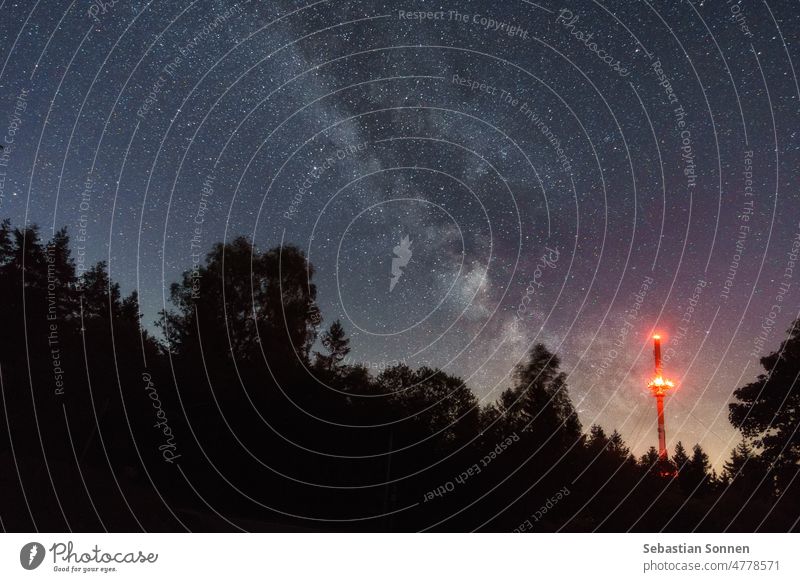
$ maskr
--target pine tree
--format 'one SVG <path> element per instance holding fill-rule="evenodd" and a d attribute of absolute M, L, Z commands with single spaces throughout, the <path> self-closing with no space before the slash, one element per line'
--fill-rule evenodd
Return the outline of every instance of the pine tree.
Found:
<path fill-rule="evenodd" d="M 115 316 L 119 314 L 121 306 L 121 296 L 119 284 L 110 280 L 105 261 L 100 261 L 85 272 L 81 278 L 80 289 L 82 300 L 83 318 L 108 317 L 109 313 Z"/>
<path fill-rule="evenodd" d="M 741 490 L 750 495 L 759 484 L 765 485 L 765 492 L 772 486 L 772 481 L 769 477 L 762 459 L 744 437 L 732 451 L 729 460 L 724 463 L 723 481 L 735 489 Z"/>
<path fill-rule="evenodd" d="M 140 322 L 142 314 L 139 310 L 138 292 L 135 289 L 130 295 L 122 300 L 120 310 L 120 317 L 125 320 L 136 323 Z"/>
<path fill-rule="evenodd" d="M 13 236 L 12 251 L 13 255 L 12 264 L 18 273 L 24 277 L 24 284 L 26 288 L 44 289 L 46 285 L 46 261 L 44 249 L 41 243 L 38 226 L 32 225 L 22 229 L 14 229 Z"/>
<path fill-rule="evenodd" d="M 9 219 L 5 219 L 0 224 L 0 267 L 8 264 L 13 259 L 13 244 L 11 235 L 12 231 Z"/>
<path fill-rule="evenodd" d="M 344 329 L 340 321 L 336 320 L 331 325 L 327 331 L 322 335 L 321 342 L 328 352 L 327 356 L 316 351 L 317 362 L 324 368 L 328 370 L 334 370 L 340 363 L 350 352 L 350 340 L 346 336 Z"/>
<path fill-rule="evenodd" d="M 660 458 L 658 452 L 654 446 L 651 446 L 645 454 L 641 457 L 640 462 L 640 466 L 644 469 L 648 471 L 655 471 L 659 462 Z"/>
<path fill-rule="evenodd" d="M 687 452 L 681 441 L 678 441 L 675 447 L 675 452 L 672 458 L 672 460 L 676 467 L 679 472 L 683 471 L 686 467 L 689 460 Z"/>
<path fill-rule="evenodd" d="M 710 464 L 708 456 L 699 444 L 695 444 L 692 450 L 692 455 L 680 473 L 679 478 L 682 488 L 688 493 L 695 491 L 699 496 L 707 491 L 707 487 L 710 482 Z"/>
<path fill-rule="evenodd" d="M 609 440 L 601 426 L 594 423 L 590 428 L 587 446 L 590 452 L 595 455 L 605 450 L 609 443 Z"/>
<path fill-rule="evenodd" d="M 609 440 L 608 451 L 613 455 L 617 457 L 621 460 L 628 460 L 631 456 L 630 448 L 625 443 L 620 433 L 615 428 Z"/>
<path fill-rule="evenodd" d="M 748 443 L 743 437 L 739 444 L 732 450 L 730 459 L 724 463 L 723 467 L 727 478 L 732 481 L 736 479 L 744 470 L 746 463 L 750 461 L 754 456 L 752 447 Z"/>
<path fill-rule="evenodd" d="M 78 314 L 79 308 L 77 293 L 76 265 L 71 255 L 70 246 L 70 240 L 66 227 L 54 232 L 53 237 L 46 247 L 48 294 L 55 302 L 55 309 L 60 320 L 70 319 Z"/>

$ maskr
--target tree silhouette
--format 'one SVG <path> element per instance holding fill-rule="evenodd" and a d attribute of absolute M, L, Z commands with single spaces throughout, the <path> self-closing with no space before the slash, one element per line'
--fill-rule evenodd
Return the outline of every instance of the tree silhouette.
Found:
<path fill-rule="evenodd" d="M 586 446 L 589 452 L 597 455 L 606 450 L 610 442 L 604 431 L 600 425 L 593 424 L 590 428 Z"/>
<path fill-rule="evenodd" d="M 581 425 L 569 396 L 566 381 L 566 374 L 559 370 L 560 360 L 542 344 L 536 344 L 531 350 L 526 361 L 516 366 L 513 375 L 514 384 L 511 388 L 503 392 L 498 403 L 498 411 L 504 416 L 506 425 L 516 431 L 534 435 L 543 442 L 553 436 L 561 445 L 573 442 L 580 437 Z"/>
<path fill-rule="evenodd" d="M 324 369 L 330 371 L 339 366 L 341 362 L 350 352 L 350 340 L 346 336 L 344 329 L 340 321 L 336 320 L 331 325 L 327 331 L 321 336 L 321 342 L 328 352 L 328 354 L 315 353 L 318 364 Z"/>
<path fill-rule="evenodd" d="M 764 357 L 759 361 L 767 373 L 759 375 L 756 380 L 734 391 L 736 402 L 729 404 L 729 418 L 732 424 L 740 429 L 745 438 L 750 439 L 759 448 L 761 459 L 771 467 L 775 481 L 774 485 L 777 492 L 783 491 L 795 477 L 800 459 L 800 387 L 797 382 L 800 375 L 800 319 L 788 331 L 788 336 L 781 344 L 778 350 Z"/>
<path fill-rule="evenodd" d="M 476 433 L 479 413 L 475 396 L 461 379 L 447 374 L 440 370 L 423 367 L 415 371 L 404 365 L 398 365 L 384 371 L 377 378 L 378 383 L 391 394 L 391 403 L 397 406 L 401 415 L 412 418 L 411 431 L 405 435 L 409 442 L 415 442 L 433 434 L 438 434 L 436 441 L 442 446 L 447 447 Z"/>
<path fill-rule="evenodd" d="M 106 317 L 110 313 L 115 316 L 120 315 L 122 304 L 120 287 L 118 283 L 112 283 L 109 277 L 106 263 L 101 261 L 87 270 L 80 279 L 80 294 L 82 301 L 84 318 Z"/>
<path fill-rule="evenodd" d="M 654 446 L 651 446 L 644 455 L 640 458 L 640 464 L 644 470 L 653 472 L 657 472 L 660 459 L 658 452 Z"/>
<path fill-rule="evenodd" d="M 608 450 L 618 461 L 632 461 L 631 455 L 629 447 L 625 443 L 621 434 L 615 429 L 612 434 L 609 440 Z"/>
<path fill-rule="evenodd" d="M 5 266 L 13 257 L 13 252 L 14 246 L 12 240 L 12 231 L 10 219 L 4 219 L 0 224 L 0 266 Z"/>
<path fill-rule="evenodd" d="M 689 460 L 686 450 L 681 441 L 678 441 L 675 447 L 675 451 L 671 461 L 677 466 L 678 471 L 682 471 L 686 466 Z"/>
<path fill-rule="evenodd" d="M 723 481 L 731 487 L 749 493 L 755 491 L 762 479 L 767 473 L 764 463 L 744 437 L 732 451 L 729 459 L 724 464 Z"/>
<path fill-rule="evenodd" d="M 276 361 L 284 359 L 288 362 L 307 362 L 309 349 L 317 334 L 313 318 L 317 287 L 311 282 L 314 271 L 299 248 L 288 246 L 260 253 L 245 237 L 238 237 L 230 243 L 215 245 L 203 264 L 195 270 L 185 272 L 181 282 L 172 284 L 171 297 L 176 309 L 163 312 L 161 324 L 170 350 L 189 352 L 196 350 L 198 333 L 212 341 L 208 351 L 220 350 L 238 360 L 247 360 L 265 355 Z"/>
<path fill-rule="evenodd" d="M 697 490 L 697 494 L 703 494 L 707 492 L 710 481 L 710 465 L 708 456 L 699 444 L 695 444 L 692 450 L 692 455 L 680 470 L 679 464 L 679 481 L 682 487 L 687 493 L 691 493 Z"/>

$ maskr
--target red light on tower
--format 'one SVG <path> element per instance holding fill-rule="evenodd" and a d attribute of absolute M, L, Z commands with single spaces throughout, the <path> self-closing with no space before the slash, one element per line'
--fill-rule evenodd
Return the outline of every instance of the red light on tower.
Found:
<path fill-rule="evenodd" d="M 666 445 L 666 440 L 664 414 L 664 397 L 668 390 L 674 387 L 674 383 L 668 379 L 663 377 L 661 354 L 661 338 L 659 334 L 653 335 L 654 345 L 655 375 L 648 385 L 651 392 L 657 401 L 658 425 L 659 451 L 659 456 L 662 461 L 668 461 L 668 456 Z"/>

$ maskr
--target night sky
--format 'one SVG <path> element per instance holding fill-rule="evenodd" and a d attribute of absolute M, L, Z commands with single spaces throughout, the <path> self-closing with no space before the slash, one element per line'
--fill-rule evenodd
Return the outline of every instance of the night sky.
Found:
<path fill-rule="evenodd" d="M 658 329 L 665 337 L 665 373 L 679 384 L 667 407 L 667 444 L 701 442 L 718 468 L 739 437 L 726 418 L 731 392 L 760 373 L 758 357 L 777 349 L 800 305 L 800 204 L 798 188 L 797 2 L 716 1 L 498 2 L 391 2 L 51 1 L 0 2 L 0 215 L 18 225 L 38 223 L 45 238 L 66 224 L 80 270 L 104 259 L 125 293 L 137 288 L 149 329 L 168 302 L 170 284 L 203 258 L 214 243 L 246 234 L 263 250 L 284 243 L 300 246 L 313 263 L 324 327 L 339 318 L 352 339 L 351 357 L 377 371 L 398 361 L 436 366 L 462 377 L 486 403 L 508 386 L 508 374 L 533 343 L 542 342 L 560 355 L 582 423 L 618 429 L 637 455 L 656 443 L 655 404 L 645 385 L 652 372 L 651 334 Z"/>

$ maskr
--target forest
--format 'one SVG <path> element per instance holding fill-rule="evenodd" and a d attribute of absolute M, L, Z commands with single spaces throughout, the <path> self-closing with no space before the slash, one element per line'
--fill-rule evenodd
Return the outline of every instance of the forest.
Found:
<path fill-rule="evenodd" d="M 316 303 L 313 266 L 295 246 L 260 250 L 244 237 L 215 245 L 200 264 L 170 286 L 170 304 L 153 327 L 143 323 L 136 292 L 125 296 L 102 261 L 79 272 L 66 228 L 45 240 L 37 227 L 15 228 L 6 220 L 0 227 L 0 291 L 2 295 L 0 369 L 0 520 L 5 531 L 359 531 L 708 532 L 797 531 L 800 514 L 800 438 L 797 433 L 800 418 L 800 322 L 761 360 L 762 374 L 732 391 L 728 419 L 742 436 L 720 471 L 713 470 L 701 443 L 678 443 L 666 464 L 653 448 L 637 459 L 615 427 L 581 426 L 558 356 L 541 343 L 533 346 L 499 398 L 483 406 L 460 377 L 429 367 L 412 368 L 402 363 L 377 371 L 358 364 L 341 321 L 326 322 Z"/>

